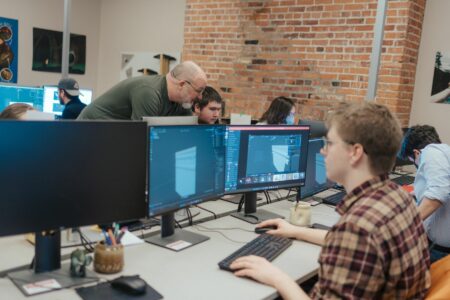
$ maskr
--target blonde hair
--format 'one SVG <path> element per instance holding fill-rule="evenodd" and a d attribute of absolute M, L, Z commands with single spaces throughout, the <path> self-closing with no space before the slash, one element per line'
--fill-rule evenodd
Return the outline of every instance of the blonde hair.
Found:
<path fill-rule="evenodd" d="M 384 106 L 379 104 L 367 102 L 361 103 L 340 103 L 336 109 L 329 114 L 326 123 L 328 129 L 333 125 L 336 129 L 338 134 L 347 144 L 361 144 L 365 152 L 368 156 L 371 170 L 377 175 L 385 174 L 392 170 L 401 144 L 402 132 L 398 119 Z"/>

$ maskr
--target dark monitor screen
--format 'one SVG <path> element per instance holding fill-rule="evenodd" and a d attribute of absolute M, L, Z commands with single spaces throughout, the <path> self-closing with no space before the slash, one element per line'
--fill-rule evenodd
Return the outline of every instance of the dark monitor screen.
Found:
<path fill-rule="evenodd" d="M 0 111 L 4 110 L 8 105 L 15 103 L 25 103 L 31 105 L 35 109 L 39 111 L 43 111 L 43 89 L 41 88 L 18 86 L 0 85 Z"/>
<path fill-rule="evenodd" d="M 327 132 L 327 129 L 324 122 L 323 121 L 313 120 L 306 120 L 302 119 L 299 121 L 299 125 L 305 125 L 310 126 L 310 138 L 317 138 L 321 137 L 326 136 Z"/>
<path fill-rule="evenodd" d="M 225 127 L 220 125 L 174 125 L 172 126 L 161 126 L 149 127 L 149 215 L 153 216 L 173 211 L 207 200 L 220 197 L 223 193 L 224 187 L 224 176 L 225 156 L 224 137 Z"/>
<path fill-rule="evenodd" d="M 310 139 L 308 147 L 308 158 L 306 172 L 306 178 L 304 187 L 301 188 L 301 200 L 312 195 L 319 192 L 334 186 L 333 182 L 327 179 L 326 172 L 325 161 L 324 156 L 320 154 L 320 150 L 324 145 L 324 141 L 320 137 L 315 139 Z"/>
<path fill-rule="evenodd" d="M 305 181 L 309 127 L 307 126 L 281 126 L 227 126 L 226 139 L 227 145 L 225 183 L 225 193 L 237 193 L 273 189 L 303 185 Z"/>
<path fill-rule="evenodd" d="M 147 125 L 143 122 L 109 122 L 43 121 L 0 121 L 0 189 L 2 193 L 0 200 L 0 236 L 55 229 L 63 227 L 74 227 L 92 224 L 135 219 L 146 217 L 147 207 L 145 192 L 146 175 Z"/>

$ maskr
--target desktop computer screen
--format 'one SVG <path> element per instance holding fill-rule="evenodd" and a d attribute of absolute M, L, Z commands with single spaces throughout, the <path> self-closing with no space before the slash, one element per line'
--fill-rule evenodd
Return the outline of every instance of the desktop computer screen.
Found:
<path fill-rule="evenodd" d="M 0 236 L 82 226 L 92 224 L 100 224 L 123 220 L 131 220 L 146 217 L 147 207 L 145 192 L 146 174 L 147 125 L 143 122 L 84 122 L 68 121 L 64 122 L 44 121 L 11 121 L 1 120 L 0 125 L 0 189 L 2 193 L 0 200 Z"/>
<path fill-rule="evenodd" d="M 43 111 L 46 112 L 55 114 L 59 116 L 62 115 L 62 111 L 64 110 L 64 106 L 60 103 L 58 93 L 58 86 L 43 86 Z M 92 101 L 92 96 L 93 92 L 89 89 L 80 89 L 80 93 L 79 97 L 80 101 L 87 105 L 89 105 Z"/>
<path fill-rule="evenodd" d="M 309 127 L 307 126 L 227 126 L 226 138 L 227 148 L 226 155 L 225 194 L 283 188 L 303 185 L 305 181 Z"/>
<path fill-rule="evenodd" d="M 301 189 L 301 199 L 303 199 L 319 192 L 325 190 L 334 186 L 333 182 L 327 179 L 326 172 L 325 161 L 324 156 L 320 154 L 320 150 L 324 147 L 324 142 L 322 138 L 317 138 L 315 139 L 310 139 L 308 147 L 308 158 L 306 172 L 306 176 L 305 185 Z"/>
<path fill-rule="evenodd" d="M 167 126 L 149 126 L 148 196 L 149 194 L 149 216 L 162 215 L 161 224 L 161 236 L 150 237 L 145 241 L 164 247 L 178 251 L 186 247 L 199 243 L 208 239 L 207 237 L 182 230 L 174 230 L 174 212 L 179 209 L 208 200 L 222 196 L 224 189 L 224 177 L 225 155 L 224 137 L 225 127 L 220 125 L 171 125 Z M 176 243 L 178 240 L 185 241 L 183 248 Z"/>
<path fill-rule="evenodd" d="M 171 126 L 160 126 L 150 127 L 149 136 L 149 215 L 153 216 L 172 211 L 213 198 L 219 197 L 223 194 L 225 154 L 224 141 L 224 126 L 211 126 L 207 125 L 185 126 L 175 125 Z"/>
<path fill-rule="evenodd" d="M 41 88 L 7 85 L 0 85 L 0 111 L 4 110 L 8 105 L 15 103 L 24 103 L 28 104 L 32 106 L 39 111 L 43 111 L 43 89 Z"/>
<path fill-rule="evenodd" d="M 323 121 L 315 120 L 310 120 L 302 119 L 297 123 L 300 125 L 305 125 L 310 127 L 310 138 L 319 138 L 325 136 L 326 136 L 327 132 L 328 131 L 324 122 Z"/>
<path fill-rule="evenodd" d="M 309 128 L 308 126 L 272 126 L 227 126 L 226 137 L 225 194 L 244 193 L 244 212 L 239 211 L 231 215 L 237 218 L 255 224 L 267 219 L 282 217 L 265 210 L 257 210 L 256 199 L 256 191 L 293 187 L 304 185 L 306 174 Z"/>

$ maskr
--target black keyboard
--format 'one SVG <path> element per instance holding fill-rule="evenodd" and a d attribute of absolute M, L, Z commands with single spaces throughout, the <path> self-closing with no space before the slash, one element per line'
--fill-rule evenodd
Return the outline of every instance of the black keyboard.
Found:
<path fill-rule="evenodd" d="M 322 199 L 323 201 L 323 203 L 336 206 L 336 205 L 340 203 L 344 197 L 345 197 L 346 193 L 345 191 L 342 191 L 326 197 Z"/>
<path fill-rule="evenodd" d="M 266 258 L 268 261 L 272 261 L 292 244 L 292 240 L 282 237 L 266 234 L 261 234 L 256 238 L 243 246 L 229 256 L 224 259 L 218 263 L 220 269 L 229 271 L 233 271 L 230 268 L 230 264 L 235 260 L 240 257 L 251 255 L 254 255 Z"/>
<path fill-rule="evenodd" d="M 392 181 L 401 186 L 404 185 L 409 185 L 414 183 L 415 177 L 407 175 L 405 175 L 392 179 Z"/>

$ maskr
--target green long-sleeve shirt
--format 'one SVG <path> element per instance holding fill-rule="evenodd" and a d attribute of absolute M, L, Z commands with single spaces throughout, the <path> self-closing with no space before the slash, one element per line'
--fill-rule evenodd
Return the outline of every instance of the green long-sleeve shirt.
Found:
<path fill-rule="evenodd" d="M 143 116 L 175 116 L 192 115 L 191 110 L 185 109 L 179 104 L 169 100 L 168 94 L 166 76 L 156 75 L 154 76 L 143 76 L 130 78 L 122 81 L 100 96 L 83 110 L 77 119 L 81 120 L 112 119 L 137 120 L 141 120 Z"/>

